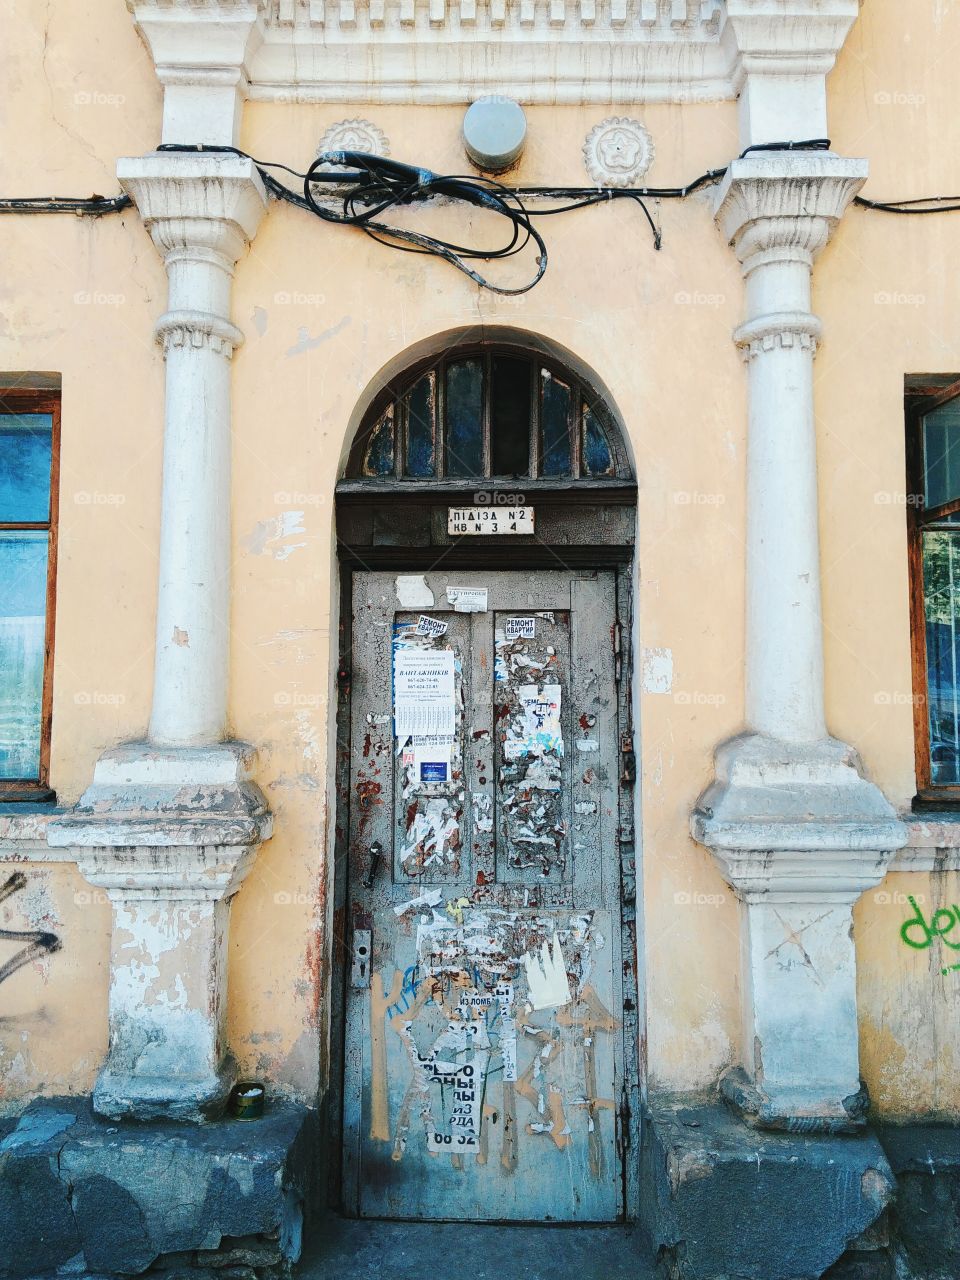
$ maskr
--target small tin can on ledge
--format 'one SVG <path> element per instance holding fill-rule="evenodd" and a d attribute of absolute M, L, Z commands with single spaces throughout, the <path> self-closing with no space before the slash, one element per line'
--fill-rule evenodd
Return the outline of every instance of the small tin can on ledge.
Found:
<path fill-rule="evenodd" d="M 264 1111 L 265 1089 L 263 1084 L 256 1081 L 247 1080 L 237 1082 L 232 1089 L 228 1103 L 228 1112 L 238 1120 L 253 1120 L 261 1117 Z"/>

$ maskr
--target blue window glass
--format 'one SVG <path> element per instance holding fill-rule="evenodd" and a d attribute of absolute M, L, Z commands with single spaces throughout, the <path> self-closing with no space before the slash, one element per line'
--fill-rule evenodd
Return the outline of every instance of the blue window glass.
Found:
<path fill-rule="evenodd" d="M 613 459 L 606 433 L 600 421 L 588 406 L 584 404 L 582 451 L 583 474 L 587 476 L 604 476 L 613 474 Z"/>
<path fill-rule="evenodd" d="M 391 403 L 370 431 L 362 468 L 364 474 L 368 476 L 388 476 L 394 474 L 394 407 Z"/>
<path fill-rule="evenodd" d="M 926 509 L 934 508 L 960 497 L 960 399 L 953 399 L 926 414 L 923 420 L 924 500 Z"/>
<path fill-rule="evenodd" d="M 48 521 L 50 512 L 50 482 L 52 447 L 52 417 L 48 414 L 1 414 L 0 419 L 0 523 L 42 523 Z"/>
<path fill-rule="evenodd" d="M 571 398 L 570 386 L 555 377 L 547 369 L 541 369 L 541 433 L 542 437 L 541 476 L 570 476 L 571 470 L 570 410 Z"/>
<path fill-rule="evenodd" d="M 407 424 L 407 474 L 416 477 L 433 477 L 435 473 L 435 374 L 431 372 L 418 380 L 409 393 Z"/>
<path fill-rule="evenodd" d="M 446 372 L 446 471 L 449 476 L 466 477 L 483 475 L 483 427 L 482 416 L 483 370 L 478 360 L 467 360 L 448 365 Z"/>
<path fill-rule="evenodd" d="M 0 780 L 32 780 L 39 778 L 45 644 L 48 532 L 2 530 L 0 534 Z"/>

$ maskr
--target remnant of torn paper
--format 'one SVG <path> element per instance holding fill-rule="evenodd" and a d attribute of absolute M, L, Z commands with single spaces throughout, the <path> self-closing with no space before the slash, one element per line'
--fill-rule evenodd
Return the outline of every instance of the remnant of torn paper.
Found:
<path fill-rule="evenodd" d="M 524 955 L 523 960 L 527 978 L 529 998 L 534 1010 L 556 1007 L 568 1004 L 571 998 L 564 959 L 558 934 L 555 929 L 552 944 L 545 939 L 542 943 L 538 953 Z"/>
<path fill-rule="evenodd" d="M 399 604 L 405 608 L 434 607 L 434 596 L 423 575 L 399 575 L 396 580 L 396 593 Z"/>

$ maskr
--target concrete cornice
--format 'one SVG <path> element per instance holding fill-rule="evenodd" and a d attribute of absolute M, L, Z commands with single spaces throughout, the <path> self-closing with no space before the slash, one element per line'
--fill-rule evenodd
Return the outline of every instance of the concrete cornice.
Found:
<path fill-rule="evenodd" d="M 857 0 L 203 0 L 128 0 L 128 6 L 165 87 L 178 97 L 165 112 L 164 138 L 208 142 L 230 130 L 231 100 L 225 90 L 262 100 L 352 103 L 461 103 L 487 92 L 507 93 L 527 103 L 624 104 L 657 101 L 695 102 L 734 99 L 751 75 L 778 77 L 778 93 L 788 97 L 802 80 L 824 80 L 857 14 Z"/>

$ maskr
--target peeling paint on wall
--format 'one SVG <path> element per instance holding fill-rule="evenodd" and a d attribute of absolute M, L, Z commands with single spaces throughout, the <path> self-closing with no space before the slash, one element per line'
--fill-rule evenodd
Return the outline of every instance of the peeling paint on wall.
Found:
<path fill-rule="evenodd" d="M 673 657 L 672 650 L 668 648 L 644 648 L 642 652 L 641 673 L 641 684 L 644 692 L 656 694 L 667 694 L 671 692 L 673 680 Z"/>
<path fill-rule="evenodd" d="M 240 539 L 240 544 L 253 555 L 269 555 L 277 561 L 284 561 L 295 551 L 303 548 L 308 545 L 306 540 L 290 542 L 290 538 L 306 533 L 303 510 L 292 510 L 282 512 L 275 517 L 256 523 L 248 534 Z"/>
<path fill-rule="evenodd" d="M 0 928 L 0 942 L 10 942 L 26 944 L 22 948 L 0 961 L 0 983 L 5 981 L 21 968 L 35 959 L 60 950 L 62 946 L 60 938 L 54 933 L 44 930 L 21 930 Z M 26 875 L 18 871 L 10 875 L 0 887 L 0 903 L 27 887 Z"/>

